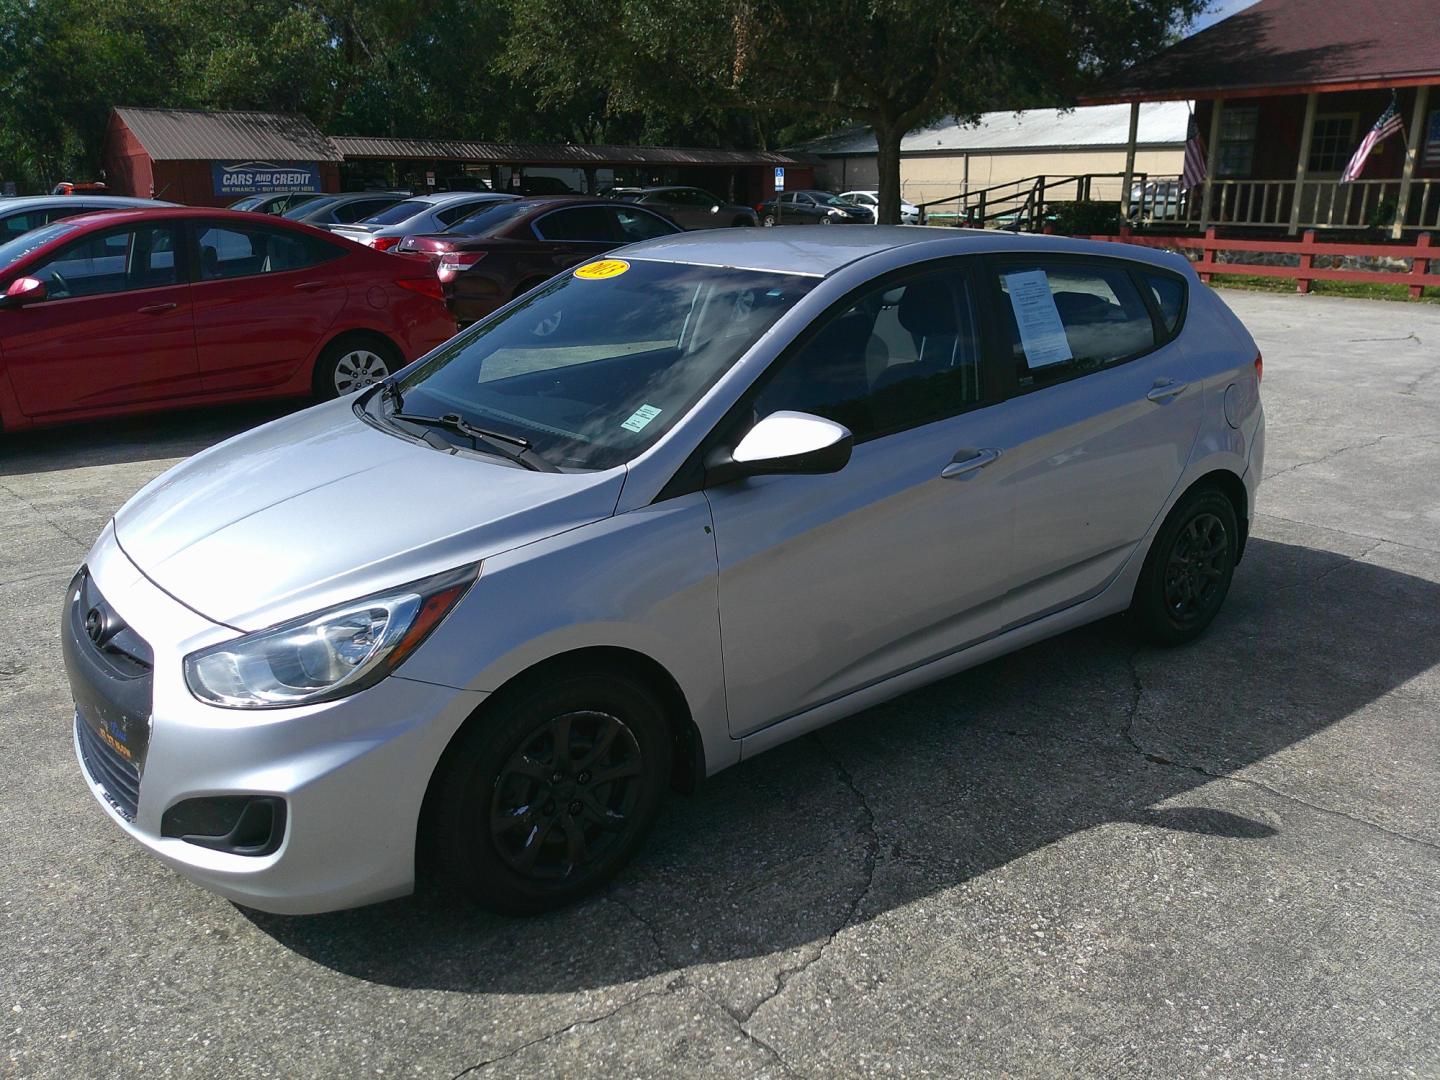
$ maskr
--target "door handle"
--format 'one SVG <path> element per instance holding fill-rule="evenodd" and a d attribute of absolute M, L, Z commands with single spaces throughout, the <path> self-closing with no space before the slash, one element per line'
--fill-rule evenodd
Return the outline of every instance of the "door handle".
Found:
<path fill-rule="evenodd" d="M 1188 384 L 1169 379 L 1160 379 L 1155 382 L 1151 389 L 1147 392 L 1146 397 L 1150 402 L 1165 402 L 1178 395 L 1188 388 Z"/>
<path fill-rule="evenodd" d="M 997 460 L 1001 455 L 1001 450 L 992 448 L 977 450 L 963 459 L 955 460 L 945 466 L 940 475 L 943 479 L 955 479 L 967 476 Z"/>
<path fill-rule="evenodd" d="M 327 283 L 322 281 L 313 281 L 311 282 L 303 282 L 295 285 L 294 288 L 298 291 L 313 292 L 325 287 Z"/>
<path fill-rule="evenodd" d="M 158 315 L 173 310 L 179 306 L 176 302 L 165 302 L 140 307 L 137 312 L 149 315 Z"/>

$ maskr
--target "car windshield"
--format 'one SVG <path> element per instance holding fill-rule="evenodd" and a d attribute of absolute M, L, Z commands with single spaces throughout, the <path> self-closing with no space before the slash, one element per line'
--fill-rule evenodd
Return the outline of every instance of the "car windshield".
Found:
<path fill-rule="evenodd" d="M 73 222 L 65 221 L 55 223 L 32 230 L 0 245 L 0 269 L 6 268 L 46 244 L 75 230 L 76 226 Z"/>
<path fill-rule="evenodd" d="M 485 205 L 458 221 L 447 230 L 450 233 L 476 237 L 492 235 L 515 220 L 524 216 L 533 210 L 532 204 L 519 200 L 506 200 Z"/>
<path fill-rule="evenodd" d="M 516 305 L 460 335 L 399 381 L 404 414 L 438 417 L 453 413 L 477 427 L 522 439 L 557 468 L 606 469 L 629 461 L 669 430 L 749 347 L 816 282 L 811 277 L 681 264 L 604 259 L 552 280 Z"/>
<path fill-rule="evenodd" d="M 387 225 L 393 225 L 402 223 L 434 207 L 432 203 L 420 200 L 405 200 L 385 209 L 362 220 L 362 224 Z"/>

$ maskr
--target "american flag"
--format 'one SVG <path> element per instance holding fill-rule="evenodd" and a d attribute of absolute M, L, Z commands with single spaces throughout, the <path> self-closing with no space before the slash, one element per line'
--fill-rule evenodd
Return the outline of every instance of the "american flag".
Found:
<path fill-rule="evenodd" d="M 1207 175 L 1207 149 L 1193 114 L 1189 118 L 1182 179 L 1180 187 L 1182 192 L 1187 191 L 1203 183 Z"/>
<path fill-rule="evenodd" d="M 1376 122 L 1357 148 L 1345 169 L 1340 182 L 1347 183 L 1354 181 L 1359 177 L 1370 154 L 1375 146 L 1389 136 L 1403 130 L 1403 122 L 1393 100 Z"/>

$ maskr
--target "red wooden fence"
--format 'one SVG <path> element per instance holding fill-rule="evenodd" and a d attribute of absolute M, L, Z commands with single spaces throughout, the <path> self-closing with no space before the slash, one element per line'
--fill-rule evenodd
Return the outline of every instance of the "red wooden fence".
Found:
<path fill-rule="evenodd" d="M 1300 241 L 1284 240 L 1219 239 L 1213 226 L 1202 236 L 1172 235 L 1134 235 L 1125 230 L 1119 236 L 1097 235 L 1079 238 L 1101 241 L 1111 241 L 1169 249 L 1199 249 L 1203 256 L 1193 264 L 1202 281 L 1209 282 L 1212 275 L 1249 275 L 1295 279 L 1298 293 L 1308 293 L 1313 280 L 1356 281 L 1407 285 L 1411 299 L 1421 298 L 1425 286 L 1440 287 L 1440 274 L 1429 272 L 1431 259 L 1440 257 L 1440 248 L 1432 248 L 1430 233 L 1422 233 L 1412 245 L 1316 242 L 1314 230 L 1307 230 Z M 1410 272 L 1353 270 L 1314 266 L 1315 258 L 1324 256 L 1367 256 L 1412 259 Z M 1299 266 L 1293 267 L 1241 262 L 1218 262 L 1215 255 L 1222 251 L 1293 254 L 1299 256 Z"/>

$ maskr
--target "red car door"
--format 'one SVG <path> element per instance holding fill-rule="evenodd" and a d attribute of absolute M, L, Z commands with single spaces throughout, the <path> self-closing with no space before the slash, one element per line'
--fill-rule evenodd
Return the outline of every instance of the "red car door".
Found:
<path fill-rule="evenodd" d="M 140 224 L 94 231 L 20 269 L 18 276 L 35 278 L 45 284 L 46 298 L 20 307 L 0 310 L 0 352 L 21 412 L 35 418 L 85 414 L 200 393 L 189 288 L 184 279 L 179 228 L 168 222 Z"/>
<path fill-rule="evenodd" d="M 257 389 L 276 386 L 289 380 L 316 353 L 346 302 L 347 291 L 339 266 L 347 252 L 341 247 L 300 230 L 229 220 L 198 219 L 193 224 L 198 262 L 192 291 L 199 369 L 207 392 Z"/>

